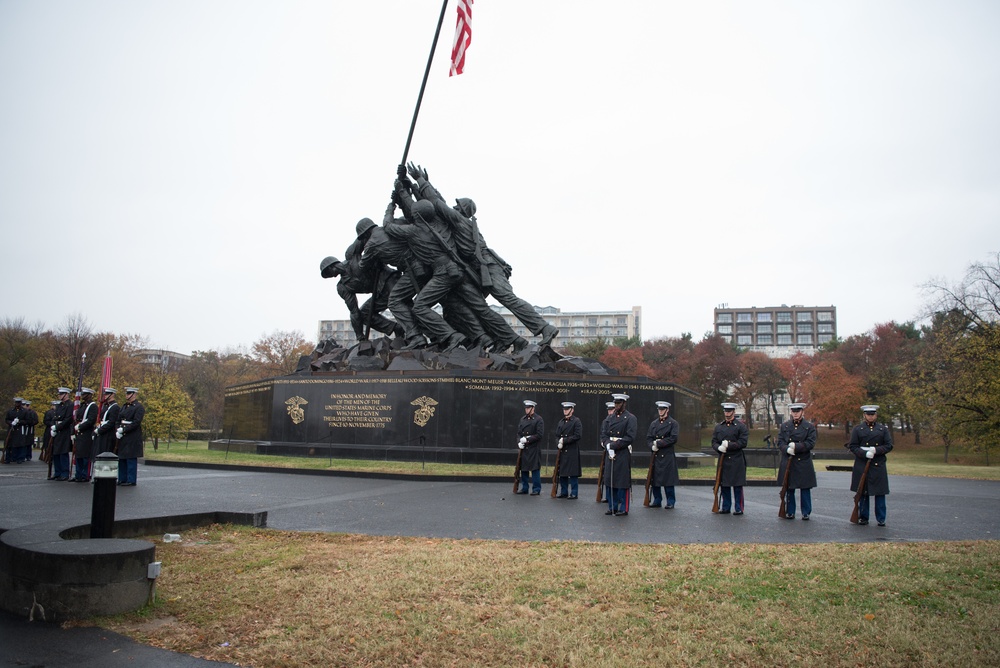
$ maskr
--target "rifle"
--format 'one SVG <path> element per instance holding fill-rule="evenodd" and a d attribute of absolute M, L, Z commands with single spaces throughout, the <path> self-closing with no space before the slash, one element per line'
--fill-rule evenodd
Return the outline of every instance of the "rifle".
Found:
<path fill-rule="evenodd" d="M 552 486 L 550 495 L 553 499 L 557 497 L 557 493 L 558 475 L 561 458 L 563 451 L 562 449 L 559 449 L 557 455 L 554 468 L 552 478 Z"/>
<path fill-rule="evenodd" d="M 603 479 L 605 467 L 605 463 L 607 459 L 607 452 L 603 452 L 598 474 L 597 487 L 596 502 L 601 503 L 603 495 Z"/>
<path fill-rule="evenodd" d="M 514 471 L 514 481 L 513 492 L 517 494 L 521 481 L 521 465 L 523 450 L 519 449 Z"/>
<path fill-rule="evenodd" d="M 786 470 L 783 479 L 783 483 L 780 492 L 780 502 L 778 514 L 779 518 L 784 518 L 786 514 L 786 497 L 788 490 L 790 476 L 790 472 L 792 465 L 792 456 L 788 456 L 786 466 Z"/>
<path fill-rule="evenodd" d="M 50 425 L 46 425 L 43 436 L 43 445 L 39 457 L 40 461 L 45 462 L 48 466 L 47 478 L 52 479 L 52 439 L 50 431 Z"/>
<path fill-rule="evenodd" d="M 656 453 L 651 452 L 650 458 L 650 462 L 645 484 L 645 494 L 643 503 L 644 507 L 649 507 L 651 502 L 650 499 L 650 491 L 655 461 L 655 457 Z"/>
<path fill-rule="evenodd" d="M 713 490 L 714 499 L 712 509 L 712 513 L 719 513 L 720 507 L 720 492 L 721 478 L 723 467 L 723 463 L 724 453 L 720 452 L 717 464 L 717 470 L 715 482 Z"/>
<path fill-rule="evenodd" d="M 856 524 L 859 522 L 859 503 L 866 490 L 867 481 L 867 477 L 872 460 L 868 459 L 858 486 L 857 492 L 854 497 L 854 507 L 850 518 L 850 522 Z"/>
<path fill-rule="evenodd" d="M 2 460 L 4 464 L 10 464 L 10 452 L 9 443 L 12 431 L 15 427 L 9 426 L 7 432 L 4 443 L 3 448 Z"/>

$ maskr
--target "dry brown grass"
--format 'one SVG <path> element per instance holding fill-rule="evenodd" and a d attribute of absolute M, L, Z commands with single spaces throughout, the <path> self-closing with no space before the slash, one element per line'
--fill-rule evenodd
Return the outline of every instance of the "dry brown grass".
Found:
<path fill-rule="evenodd" d="M 156 607 L 102 623 L 151 644 L 212 659 L 256 666 L 718 666 L 948 666 L 999 665 L 1000 544 L 995 542 L 835 545 L 654 545 L 448 540 L 295 533 L 225 526 L 188 533 L 183 542 L 157 545 L 164 566 Z"/>

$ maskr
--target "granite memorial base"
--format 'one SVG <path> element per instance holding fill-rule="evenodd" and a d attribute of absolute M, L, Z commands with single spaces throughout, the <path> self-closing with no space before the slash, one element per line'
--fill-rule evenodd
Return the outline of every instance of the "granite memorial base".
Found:
<path fill-rule="evenodd" d="M 524 413 L 523 400 L 537 401 L 536 413 L 544 419 L 546 435 L 542 445 L 543 461 L 554 462 L 556 451 L 555 426 L 562 417 L 561 402 L 576 402 L 576 415 L 583 422 L 584 438 L 581 447 L 584 466 L 598 466 L 600 461 L 599 433 L 612 393 L 630 394 L 628 409 L 638 417 L 638 429 L 634 466 L 649 465 L 645 437 L 648 426 L 657 415 L 655 401 L 672 402 L 671 414 L 682 427 L 676 451 L 694 461 L 700 453 L 700 396 L 684 387 L 640 377 L 550 373 L 455 370 L 313 372 L 269 379 L 228 388 L 225 397 L 223 439 L 210 444 L 213 449 L 309 457 L 513 465 L 517 452 L 517 424 Z"/>

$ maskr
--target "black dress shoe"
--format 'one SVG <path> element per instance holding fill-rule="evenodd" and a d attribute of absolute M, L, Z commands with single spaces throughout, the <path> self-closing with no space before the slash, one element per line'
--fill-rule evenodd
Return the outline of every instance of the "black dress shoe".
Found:
<path fill-rule="evenodd" d="M 858 520 L 858 525 L 866 525 L 869 523 L 868 519 L 863 518 Z"/>
<path fill-rule="evenodd" d="M 538 491 L 534 491 L 530 492 L 530 495 L 534 496 L 536 495 L 540 495 L 540 492 Z"/>
<path fill-rule="evenodd" d="M 648 506 L 645 506 L 645 508 L 650 509 L 658 509 L 660 508 L 660 504 L 656 504 L 652 503 Z"/>
<path fill-rule="evenodd" d="M 568 495 L 566 494 L 560 494 L 555 497 L 557 498 L 568 498 Z"/>
<path fill-rule="evenodd" d="M 529 493 L 526 491 L 517 491 L 513 493 L 515 494 L 522 495 Z"/>
<path fill-rule="evenodd" d="M 567 499 L 574 500 L 578 498 L 578 496 L 576 495 L 570 495 L 566 497 Z"/>
<path fill-rule="evenodd" d="M 665 507 L 665 509 L 674 509 L 675 506 L 671 504 Z"/>
<path fill-rule="evenodd" d="M 736 510 L 738 511 L 734 511 L 733 514 L 734 515 L 738 516 L 743 514 L 743 511 L 741 510 Z"/>
<path fill-rule="evenodd" d="M 727 509 L 723 509 L 718 511 L 718 514 L 730 514 L 731 511 Z"/>
<path fill-rule="evenodd" d="M 614 511 L 609 509 L 610 510 L 605 511 L 605 515 L 613 515 L 615 514 Z"/>
<path fill-rule="evenodd" d="M 615 515 L 618 516 L 626 516 L 628 515 L 628 511 L 622 511 L 620 512 L 616 512 Z"/>

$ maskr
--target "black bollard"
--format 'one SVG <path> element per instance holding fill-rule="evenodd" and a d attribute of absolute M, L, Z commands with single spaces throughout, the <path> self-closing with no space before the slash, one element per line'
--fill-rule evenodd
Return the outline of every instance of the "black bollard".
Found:
<path fill-rule="evenodd" d="M 115 453 L 106 452 L 98 455 L 95 459 L 93 472 L 94 488 L 90 538 L 112 538 L 114 522 L 119 459 Z"/>

